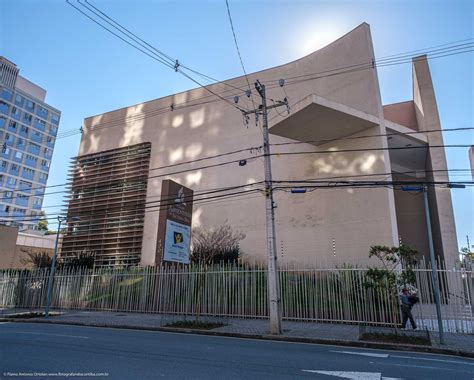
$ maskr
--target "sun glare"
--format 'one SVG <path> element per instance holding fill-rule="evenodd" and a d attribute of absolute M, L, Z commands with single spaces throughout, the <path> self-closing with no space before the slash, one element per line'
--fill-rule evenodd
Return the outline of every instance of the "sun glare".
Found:
<path fill-rule="evenodd" d="M 301 45 L 300 55 L 307 55 L 315 51 L 320 49 L 329 44 L 340 37 L 345 34 L 345 32 L 342 27 L 333 24 L 329 24 L 323 25 L 319 24 L 317 27 L 313 26 L 311 28 L 307 28 L 302 35 L 300 41 L 302 42 Z"/>

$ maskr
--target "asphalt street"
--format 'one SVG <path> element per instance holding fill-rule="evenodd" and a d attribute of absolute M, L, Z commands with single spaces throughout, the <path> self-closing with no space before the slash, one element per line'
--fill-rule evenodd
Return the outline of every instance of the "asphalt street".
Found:
<path fill-rule="evenodd" d="M 372 380 L 417 379 L 474 379 L 474 360 L 438 355 L 354 348 L 337 346 L 291 343 L 196 335 L 144 331 L 27 323 L 0 323 L 0 375 L 2 379 L 25 378 L 86 378 L 127 379 L 155 379 L 159 378 L 188 379 L 333 379 L 339 378 Z"/>

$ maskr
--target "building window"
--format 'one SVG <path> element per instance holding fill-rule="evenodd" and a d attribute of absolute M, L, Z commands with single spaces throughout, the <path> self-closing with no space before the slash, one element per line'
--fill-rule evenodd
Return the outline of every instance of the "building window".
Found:
<path fill-rule="evenodd" d="M 44 160 L 43 159 L 41 165 L 44 167 L 49 168 L 50 163 L 48 162 L 50 161 Z"/>
<path fill-rule="evenodd" d="M 45 126 L 46 124 L 47 123 L 43 120 L 38 118 L 35 118 L 35 123 L 42 124 L 40 125 Z"/>
<path fill-rule="evenodd" d="M 53 137 L 49 136 L 47 138 L 47 143 L 49 144 L 53 144 L 54 142 L 54 141 Z"/>
<path fill-rule="evenodd" d="M 9 128 L 15 130 L 16 130 L 17 126 L 17 122 L 12 120 L 10 120 L 9 124 Z"/>
<path fill-rule="evenodd" d="M 21 189 L 31 189 L 32 185 L 32 183 L 30 182 L 24 181 L 20 181 L 20 183 L 19 184 Z"/>
<path fill-rule="evenodd" d="M 7 184 L 13 186 L 15 186 L 17 183 L 17 179 L 13 178 L 14 177 L 9 177 L 7 181 Z"/>
<path fill-rule="evenodd" d="M 23 168 L 23 172 L 26 173 L 33 175 L 34 174 L 34 170 L 29 168 Z"/>
<path fill-rule="evenodd" d="M 15 158 L 20 159 L 22 159 L 23 155 L 23 153 L 19 151 L 16 151 L 15 154 Z"/>
<path fill-rule="evenodd" d="M 9 101 L 13 98 L 13 92 L 6 88 L 3 88 L 1 93 L 1 97 Z"/>
<path fill-rule="evenodd" d="M 57 125 L 58 123 L 59 125 L 59 115 L 55 114 L 53 114 L 51 118 L 51 122 Z"/>
<path fill-rule="evenodd" d="M 15 116 L 19 117 L 20 113 L 19 109 L 17 107 L 13 107 L 12 110 L 11 114 L 13 115 L 11 116 Z"/>
<path fill-rule="evenodd" d="M 28 113 L 24 113 L 23 119 L 27 122 L 30 123 L 32 119 L 32 115 Z"/>
<path fill-rule="evenodd" d="M 2 161 L 1 164 L 2 169 L 3 168 L 7 168 L 8 166 L 8 162 L 6 161 Z"/>
<path fill-rule="evenodd" d="M 21 138 L 17 138 L 16 146 L 19 147 L 20 147 L 24 146 L 25 142 L 25 140 Z"/>
<path fill-rule="evenodd" d="M 42 203 L 40 198 L 34 198 L 33 204 L 36 206 L 41 206 L 41 202 Z"/>
<path fill-rule="evenodd" d="M 30 100 L 27 100 L 26 104 L 26 108 L 30 110 L 33 110 L 35 106 L 35 103 Z"/>
<path fill-rule="evenodd" d="M 21 105 L 23 102 L 23 97 L 21 95 L 17 94 L 16 93 L 15 99 L 15 103 L 19 105 Z"/>
<path fill-rule="evenodd" d="M 28 134 L 29 130 L 29 127 L 23 126 L 21 126 L 20 132 L 25 133 L 23 134 Z"/>
<path fill-rule="evenodd" d="M 10 212 L 10 206 L 6 205 L 5 208 L 5 212 L 8 213 Z"/>

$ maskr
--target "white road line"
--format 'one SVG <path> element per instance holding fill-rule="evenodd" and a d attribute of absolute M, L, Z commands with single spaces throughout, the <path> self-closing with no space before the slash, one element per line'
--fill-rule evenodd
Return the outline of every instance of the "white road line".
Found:
<path fill-rule="evenodd" d="M 66 337 L 84 339 L 90 339 L 90 337 L 82 336 L 69 335 L 59 334 L 44 333 L 34 332 L 24 332 L 20 331 L 6 332 L 1 331 L 0 333 L 4 333 L 23 334 L 29 334 L 38 335 L 53 336 Z"/>
<path fill-rule="evenodd" d="M 453 371 L 452 369 L 440 367 L 424 366 L 415 365 L 403 364 L 398 364 L 386 362 L 382 363 L 383 362 L 380 362 L 376 363 L 372 363 L 374 364 L 381 365 L 385 365 L 402 367 L 421 368 L 428 369 L 432 369 L 449 371 Z"/>
<path fill-rule="evenodd" d="M 389 356 L 389 354 L 383 354 L 364 352 L 346 351 L 330 351 L 336 353 L 340 353 L 365 356 L 380 358 L 388 358 Z"/>
<path fill-rule="evenodd" d="M 350 379 L 357 380 L 381 380 L 381 372 L 364 372 L 342 371 L 335 371 L 313 370 L 301 370 L 304 372 L 314 373 L 337 377 Z"/>
<path fill-rule="evenodd" d="M 425 358 L 417 357 L 402 356 L 396 355 L 390 355 L 390 357 L 396 358 L 400 358 L 416 360 L 421 360 L 432 361 L 449 363 L 458 364 L 469 365 L 474 366 L 474 363 L 470 363 L 463 361 L 448 360 L 438 359 Z"/>

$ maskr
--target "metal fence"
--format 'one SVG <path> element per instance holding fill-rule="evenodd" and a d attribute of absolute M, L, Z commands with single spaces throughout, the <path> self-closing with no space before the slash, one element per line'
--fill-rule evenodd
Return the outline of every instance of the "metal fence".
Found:
<path fill-rule="evenodd" d="M 52 309 L 100 310 L 206 316 L 253 318 L 268 318 L 267 271 L 262 266 L 230 265 L 200 266 L 175 266 L 109 270 L 68 269 L 56 272 L 53 290 Z M 365 324 L 392 326 L 401 322 L 397 293 L 388 291 L 384 287 L 372 289 L 365 286 L 368 280 L 366 269 L 350 268 L 301 268 L 288 266 L 280 269 L 280 292 L 282 304 L 282 315 L 285 320 L 336 323 Z M 444 329 L 450 332 L 474 333 L 473 305 L 472 301 L 474 280 L 473 271 L 439 269 Z M 33 309 L 42 308 L 45 304 L 49 270 L 0 271 L 0 307 Z M 437 321 L 431 282 L 431 271 L 427 269 L 415 269 L 416 285 L 421 302 L 412 309 L 420 327 L 437 331 Z"/>

